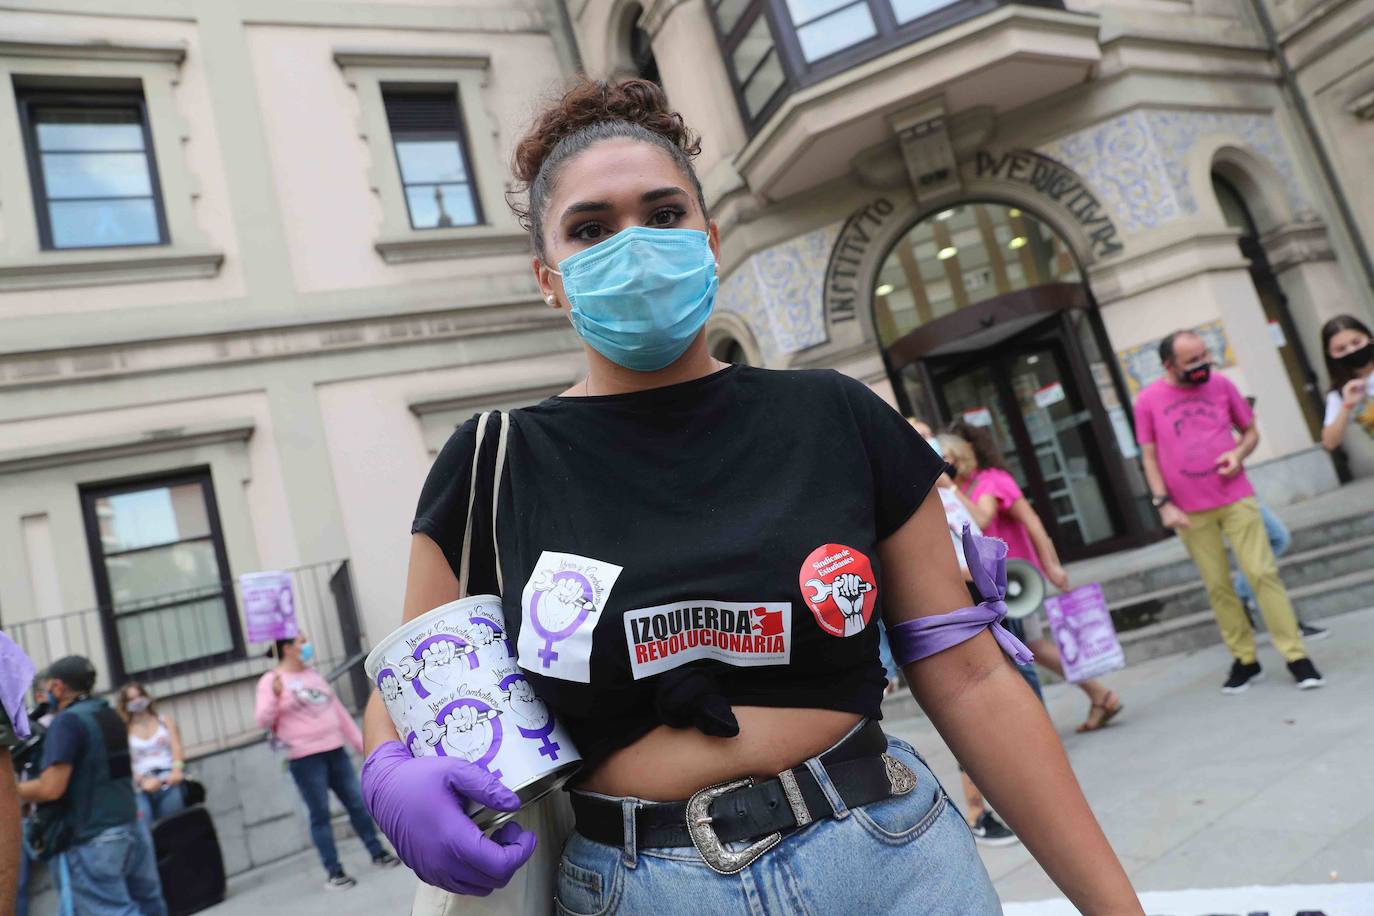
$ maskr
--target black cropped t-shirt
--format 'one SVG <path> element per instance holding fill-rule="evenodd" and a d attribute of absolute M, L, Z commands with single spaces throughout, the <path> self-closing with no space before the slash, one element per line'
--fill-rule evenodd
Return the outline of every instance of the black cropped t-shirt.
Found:
<path fill-rule="evenodd" d="M 509 437 L 497 519 L 508 639 L 534 686 L 571 734 L 589 768 L 662 723 L 725 736 L 736 732 L 731 705 L 836 709 L 878 718 L 885 680 L 878 658 L 877 621 L 885 595 L 876 545 L 902 525 L 922 502 L 945 465 L 901 416 L 864 384 L 830 370 L 778 371 L 732 366 L 698 380 L 632 394 L 551 399 L 506 415 Z M 454 431 L 425 480 L 411 531 L 427 534 L 439 545 L 458 574 L 478 425 L 476 416 Z M 468 594 L 495 593 L 490 486 L 496 459 L 495 436 L 485 436 L 479 459 Z"/>

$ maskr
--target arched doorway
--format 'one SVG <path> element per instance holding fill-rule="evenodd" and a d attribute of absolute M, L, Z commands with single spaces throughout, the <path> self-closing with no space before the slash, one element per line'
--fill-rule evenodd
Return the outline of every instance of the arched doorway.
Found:
<path fill-rule="evenodd" d="M 893 384 L 904 407 L 940 426 L 958 420 L 988 428 L 1002 451 L 1006 465 L 1031 500 L 1065 558 L 1089 556 L 1140 543 L 1154 536 L 1158 528 L 1139 466 L 1125 390 L 1073 252 L 1049 224 L 1017 206 L 981 200 L 950 207 L 921 218 L 899 238 L 882 263 L 873 289 L 874 321 Z"/>
<path fill-rule="evenodd" d="M 1288 299 L 1269 264 L 1257 223 L 1243 196 L 1233 183 L 1215 170 L 1211 176 L 1213 188 L 1227 225 L 1240 231 L 1239 245 L 1242 255 L 1249 261 L 1249 273 L 1289 379 L 1313 440 L 1319 440 L 1323 416 L 1323 395 L 1297 338 L 1297 330 L 1288 308 Z"/>

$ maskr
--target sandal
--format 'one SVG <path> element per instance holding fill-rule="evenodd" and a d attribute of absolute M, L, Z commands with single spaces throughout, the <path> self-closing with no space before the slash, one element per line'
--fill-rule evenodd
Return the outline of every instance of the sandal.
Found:
<path fill-rule="evenodd" d="M 1077 727 L 1077 733 L 1085 733 L 1095 731 L 1104 727 L 1123 710 L 1124 706 L 1115 691 L 1109 690 L 1103 702 L 1091 704 L 1088 719 Z M 1099 714 L 1096 723 L 1094 723 L 1094 714 Z"/>

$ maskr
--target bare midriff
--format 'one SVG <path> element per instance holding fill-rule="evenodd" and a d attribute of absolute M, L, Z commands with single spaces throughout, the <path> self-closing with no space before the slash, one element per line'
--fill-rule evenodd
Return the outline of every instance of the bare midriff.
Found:
<path fill-rule="evenodd" d="M 766 780 L 835 745 L 862 718 L 856 714 L 832 710 L 750 707 L 733 708 L 741 731 L 733 738 L 710 737 L 696 729 L 661 726 L 605 759 L 592 774 L 579 782 L 577 789 L 613 796 L 632 796 L 653 801 L 684 801 L 701 788 L 748 776 Z"/>

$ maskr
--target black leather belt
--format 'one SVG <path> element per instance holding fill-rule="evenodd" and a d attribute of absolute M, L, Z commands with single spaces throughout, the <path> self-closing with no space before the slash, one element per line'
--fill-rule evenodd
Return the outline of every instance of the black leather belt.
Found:
<path fill-rule="evenodd" d="M 788 834 L 816 820 L 833 817 L 833 807 L 808 767 L 799 766 L 760 783 L 746 778 L 702 789 L 685 802 L 643 804 L 635 813 L 636 848 L 696 847 L 706 864 L 724 875 L 738 872 Z M 819 758 L 821 764 L 847 808 L 855 808 L 896 795 L 905 794 L 915 787 L 916 777 L 909 768 L 886 753 L 888 740 L 877 723 L 868 722 Z M 571 796 L 577 831 L 590 840 L 617 847 L 624 847 L 624 818 L 620 800 L 574 791 Z M 738 852 L 726 850 L 722 844 L 755 839 L 759 841 Z"/>

